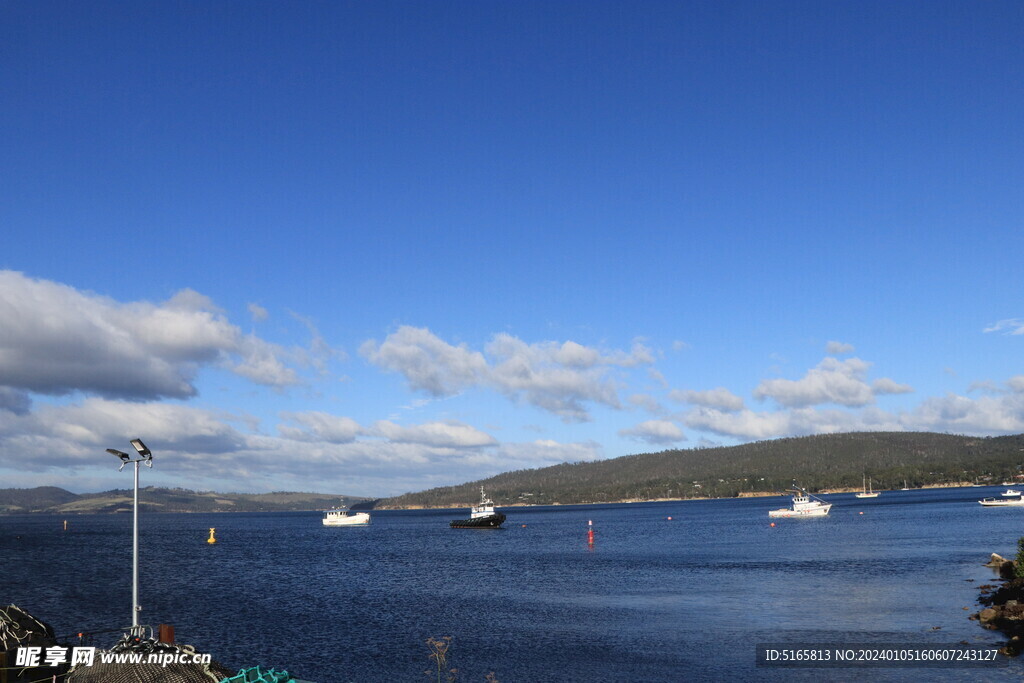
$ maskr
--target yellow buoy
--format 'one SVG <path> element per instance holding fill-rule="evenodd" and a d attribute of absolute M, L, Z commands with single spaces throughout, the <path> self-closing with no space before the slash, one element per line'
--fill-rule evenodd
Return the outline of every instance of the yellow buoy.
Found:
<path fill-rule="evenodd" d="M 216 543 L 215 535 L 215 528 L 210 528 L 210 535 L 207 541 L 208 544 L 212 544 Z"/>

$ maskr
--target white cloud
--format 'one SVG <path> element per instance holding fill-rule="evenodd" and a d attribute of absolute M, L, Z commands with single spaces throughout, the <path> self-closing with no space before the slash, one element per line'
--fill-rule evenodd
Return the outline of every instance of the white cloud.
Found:
<path fill-rule="evenodd" d="M 654 397 L 648 394 L 633 394 L 628 398 L 629 403 L 645 410 L 650 413 L 657 415 L 664 413 L 664 409 L 662 407 Z"/>
<path fill-rule="evenodd" d="M 253 321 L 256 322 L 261 322 L 266 321 L 269 317 L 269 313 L 267 309 L 255 303 L 249 303 L 247 307 Z"/>
<path fill-rule="evenodd" d="M 408 427 L 404 427 L 382 419 L 374 424 L 373 432 L 395 443 L 405 443 L 418 444 L 441 448 L 476 448 L 492 446 L 498 442 L 491 436 L 469 425 L 457 421 L 443 422 L 434 422 Z"/>
<path fill-rule="evenodd" d="M 912 411 L 902 416 L 902 421 L 907 429 L 927 431 L 946 431 L 958 433 L 991 435 L 1024 432 L 1024 393 L 1013 393 L 998 397 L 984 396 L 974 399 L 953 394 L 926 399 Z"/>
<path fill-rule="evenodd" d="M 403 374 L 412 389 L 426 392 L 434 396 L 450 396 L 478 383 L 487 370 L 487 365 L 481 353 L 470 351 L 465 345 L 455 346 L 449 345 L 425 328 L 403 326 L 389 335 L 379 346 L 373 339 L 366 342 L 360 347 L 360 353 L 373 364 Z"/>
<path fill-rule="evenodd" d="M 1006 319 L 998 321 L 983 330 L 984 333 L 999 332 L 1004 332 L 1010 335 L 1019 335 L 1024 334 L 1024 319 L 1015 318 L 1013 319 Z"/>
<path fill-rule="evenodd" d="M 759 399 L 771 398 L 783 406 L 792 407 L 800 407 L 828 403 L 834 403 L 846 406 L 863 406 L 874 402 L 874 393 L 863 377 L 871 365 L 855 357 L 842 361 L 828 357 L 821 361 L 817 367 L 812 369 L 800 380 L 775 379 L 763 381 L 754 391 L 754 396 Z"/>
<path fill-rule="evenodd" d="M 9 485 L 34 485 L 43 480 L 66 486 L 75 481 L 88 482 L 92 491 L 125 486 L 125 478 L 117 473 L 117 461 L 103 451 L 108 447 L 127 449 L 127 439 L 141 435 L 154 453 L 154 469 L 145 473 L 145 484 L 226 490 L 314 490 L 361 495 L 388 495 L 491 476 L 514 469 L 601 458 L 601 447 L 593 442 L 563 443 L 552 440 L 500 444 L 487 433 L 461 422 L 432 422 L 404 427 L 383 420 L 366 429 L 350 418 L 318 412 L 286 413 L 276 435 L 241 431 L 229 423 L 248 423 L 247 418 L 179 405 L 129 402 L 90 398 L 77 405 L 46 405 L 27 415 L 0 410 L 0 474 Z"/>
<path fill-rule="evenodd" d="M 240 361 L 226 364 L 232 371 L 259 384 L 276 387 L 283 387 L 299 383 L 298 377 L 294 369 L 287 366 L 282 359 L 283 352 L 279 347 L 252 336 L 247 336 L 240 339 L 237 348 L 242 355 Z"/>
<path fill-rule="evenodd" d="M 670 393 L 670 399 L 680 402 L 690 403 L 695 405 L 714 408 L 726 411 L 737 411 L 743 409 L 744 405 L 743 399 L 725 388 L 719 387 L 714 389 L 705 391 L 675 390 Z"/>
<path fill-rule="evenodd" d="M 686 439 L 684 433 L 674 422 L 667 420 L 650 420 L 638 424 L 631 428 L 620 430 L 618 434 L 651 444 L 664 445 L 680 442 Z"/>
<path fill-rule="evenodd" d="M 360 352 L 371 363 L 403 374 L 412 389 L 426 392 L 434 396 L 448 396 L 472 387 L 489 387 L 514 400 L 520 400 L 560 416 L 566 421 L 584 421 L 590 418 L 584 403 L 593 402 L 619 408 L 618 385 L 608 374 L 609 367 L 629 368 L 653 362 L 651 351 L 640 343 L 635 343 L 629 352 L 617 351 L 607 353 L 569 341 L 563 343 L 545 342 L 530 344 L 505 333 L 495 335 L 485 347 L 486 354 L 470 350 L 466 345 L 452 346 L 425 329 L 403 326 L 380 343 L 370 340 L 362 345 Z"/>
<path fill-rule="evenodd" d="M 911 393 L 915 390 L 911 386 L 898 383 L 888 378 L 880 378 L 871 383 L 872 389 L 875 394 L 900 394 Z"/>
<path fill-rule="evenodd" d="M 18 272 L 0 270 L 0 387 L 41 394 L 60 395 L 76 391 L 103 396 L 134 399 L 185 398 L 195 395 L 194 377 L 201 366 L 220 365 L 262 384 L 281 386 L 297 383 L 297 376 L 280 361 L 285 352 L 278 347 L 253 337 L 244 337 L 205 296 L 186 288 L 161 305 L 144 302 L 122 303 L 54 282 L 29 278 Z"/>
<path fill-rule="evenodd" d="M 285 438 L 301 441 L 322 441 L 335 444 L 352 442 L 360 435 L 364 434 L 365 430 L 354 420 L 348 417 L 332 415 L 327 413 L 317 411 L 300 412 L 285 412 L 281 414 L 282 419 L 292 422 L 299 426 L 283 424 L 278 426 L 278 433 Z"/>
<path fill-rule="evenodd" d="M 830 354 L 839 354 L 852 353 L 855 349 L 853 345 L 846 343 L 835 341 L 829 341 L 826 346 L 826 352 Z"/>
<path fill-rule="evenodd" d="M 568 462 L 580 462 L 597 460 L 603 458 L 603 447 L 594 442 L 579 442 L 565 443 L 547 439 L 542 439 L 531 442 L 503 444 L 496 454 L 506 462 L 518 462 L 531 467 L 541 467 Z"/>
<path fill-rule="evenodd" d="M 620 408 L 616 384 L 606 377 L 604 365 L 629 363 L 634 359 L 606 357 L 592 350 L 586 356 L 586 364 L 578 363 L 585 357 L 574 348 L 571 355 L 577 362 L 570 366 L 564 365 L 566 345 L 547 343 L 529 345 L 507 334 L 499 334 L 486 346 L 487 353 L 494 361 L 487 374 L 487 383 L 511 399 L 521 398 L 533 405 L 558 415 L 567 421 L 586 421 L 590 417 L 583 403 L 589 401 Z"/>
<path fill-rule="evenodd" d="M 327 374 L 327 362 L 333 358 L 344 360 L 348 357 L 344 351 L 330 346 L 320 332 L 313 320 L 293 311 L 289 311 L 290 316 L 307 328 L 310 335 L 310 341 L 308 349 L 293 349 L 292 356 L 300 363 L 314 367 L 322 375 Z"/>
<path fill-rule="evenodd" d="M 709 431 L 721 435 L 746 440 L 774 438 L 778 437 L 856 431 L 902 431 L 904 427 L 897 417 L 873 408 L 854 411 L 801 408 L 789 410 L 758 412 L 747 409 L 737 412 L 726 412 L 712 408 L 697 408 L 685 414 L 682 419 L 685 425 L 693 429 Z"/>

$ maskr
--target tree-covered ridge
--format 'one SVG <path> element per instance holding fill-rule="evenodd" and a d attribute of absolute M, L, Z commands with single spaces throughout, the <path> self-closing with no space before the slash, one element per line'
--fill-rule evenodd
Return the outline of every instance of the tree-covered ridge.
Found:
<path fill-rule="evenodd" d="M 733 497 L 751 493 L 784 491 L 795 480 L 811 491 L 861 488 L 863 476 L 871 477 L 875 490 L 908 487 L 978 482 L 995 484 L 1016 478 L 1024 464 L 1024 435 L 981 437 L 915 432 L 867 432 L 787 438 L 728 447 L 700 448 L 638 454 L 594 462 L 567 463 L 539 469 L 507 472 L 488 479 L 398 496 L 381 501 L 379 507 L 462 507 L 477 503 L 481 483 L 496 504 L 566 504 L 680 498 Z"/>
<path fill-rule="evenodd" d="M 323 509 L 356 504 L 368 499 L 337 494 L 282 492 L 254 494 L 199 492 L 178 488 L 145 487 L 140 490 L 140 510 L 148 512 L 290 511 Z M 133 490 L 119 489 L 99 493 L 75 494 L 56 487 L 39 487 L 31 489 L 0 489 L 0 512 L 16 513 L 31 512 L 71 513 L 118 512 L 132 510 Z"/>

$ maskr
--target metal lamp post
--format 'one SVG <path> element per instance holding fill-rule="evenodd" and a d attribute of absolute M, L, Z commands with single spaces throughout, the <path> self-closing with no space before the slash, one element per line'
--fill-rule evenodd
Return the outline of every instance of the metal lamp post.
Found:
<path fill-rule="evenodd" d="M 133 570 L 132 607 L 132 635 L 140 635 L 141 631 L 139 624 L 139 613 L 141 609 L 138 603 L 138 576 L 139 572 L 138 557 L 138 550 L 139 528 L 138 524 L 139 502 L 138 496 L 139 492 L 139 464 L 145 461 L 148 467 L 152 467 L 152 453 L 139 438 L 130 441 L 139 456 L 134 458 L 128 454 L 114 449 L 105 449 L 122 460 L 119 473 L 127 463 L 134 463 L 134 493 L 133 516 Z"/>

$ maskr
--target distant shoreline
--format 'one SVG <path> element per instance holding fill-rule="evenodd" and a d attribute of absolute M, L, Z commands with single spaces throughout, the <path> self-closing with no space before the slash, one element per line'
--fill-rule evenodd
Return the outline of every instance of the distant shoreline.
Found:
<path fill-rule="evenodd" d="M 771 491 L 744 491 L 733 497 L 656 498 L 652 499 L 626 499 L 602 501 L 576 502 L 527 503 L 519 502 L 496 505 L 500 508 L 524 508 L 558 506 L 586 506 L 667 502 L 683 503 L 692 501 L 733 500 L 740 498 L 756 498 L 785 497 L 787 493 Z M 237 512 L 271 513 L 276 512 L 324 512 L 327 508 L 317 507 L 286 509 L 226 509 L 204 510 L 162 509 L 163 504 L 140 500 L 140 512 L 145 514 L 162 513 L 207 514 L 223 514 Z M 118 514 L 131 512 L 129 501 L 120 502 L 117 509 L 29 510 L 0 506 L 0 516 L 30 514 L 75 515 L 84 514 Z M 394 506 L 388 505 L 375 507 L 370 510 L 438 510 L 470 508 L 474 503 L 459 504 Z M 907 490 L 961 488 L 978 487 L 970 482 L 931 484 Z M 830 488 L 814 492 L 818 495 L 857 493 L 862 489 L 851 487 Z M 878 489 L 879 493 L 903 491 L 901 489 Z M 1006 483 L 983 485 L 979 488 L 1006 486 Z"/>
<path fill-rule="evenodd" d="M 651 499 L 631 499 L 570 503 L 555 502 L 539 504 L 531 503 L 521 503 L 495 504 L 499 508 L 527 508 L 531 507 L 600 505 L 646 503 L 661 502 L 684 502 L 718 500 L 734 500 L 738 498 L 752 498 L 781 497 L 789 495 L 781 492 L 763 491 L 740 492 L 736 497 L 661 498 Z M 373 510 L 429 510 L 458 509 L 472 506 L 468 503 L 459 505 L 380 506 Z M 968 481 L 959 483 L 933 484 L 907 489 L 910 490 L 960 488 L 968 488 L 976 486 Z M 858 493 L 863 489 L 846 487 L 848 488 L 831 488 L 816 492 L 816 495 L 825 495 L 847 493 Z M 875 492 L 901 492 L 903 489 L 879 489 Z M 987 484 L 980 487 L 1001 487 L 1005 484 Z"/>

